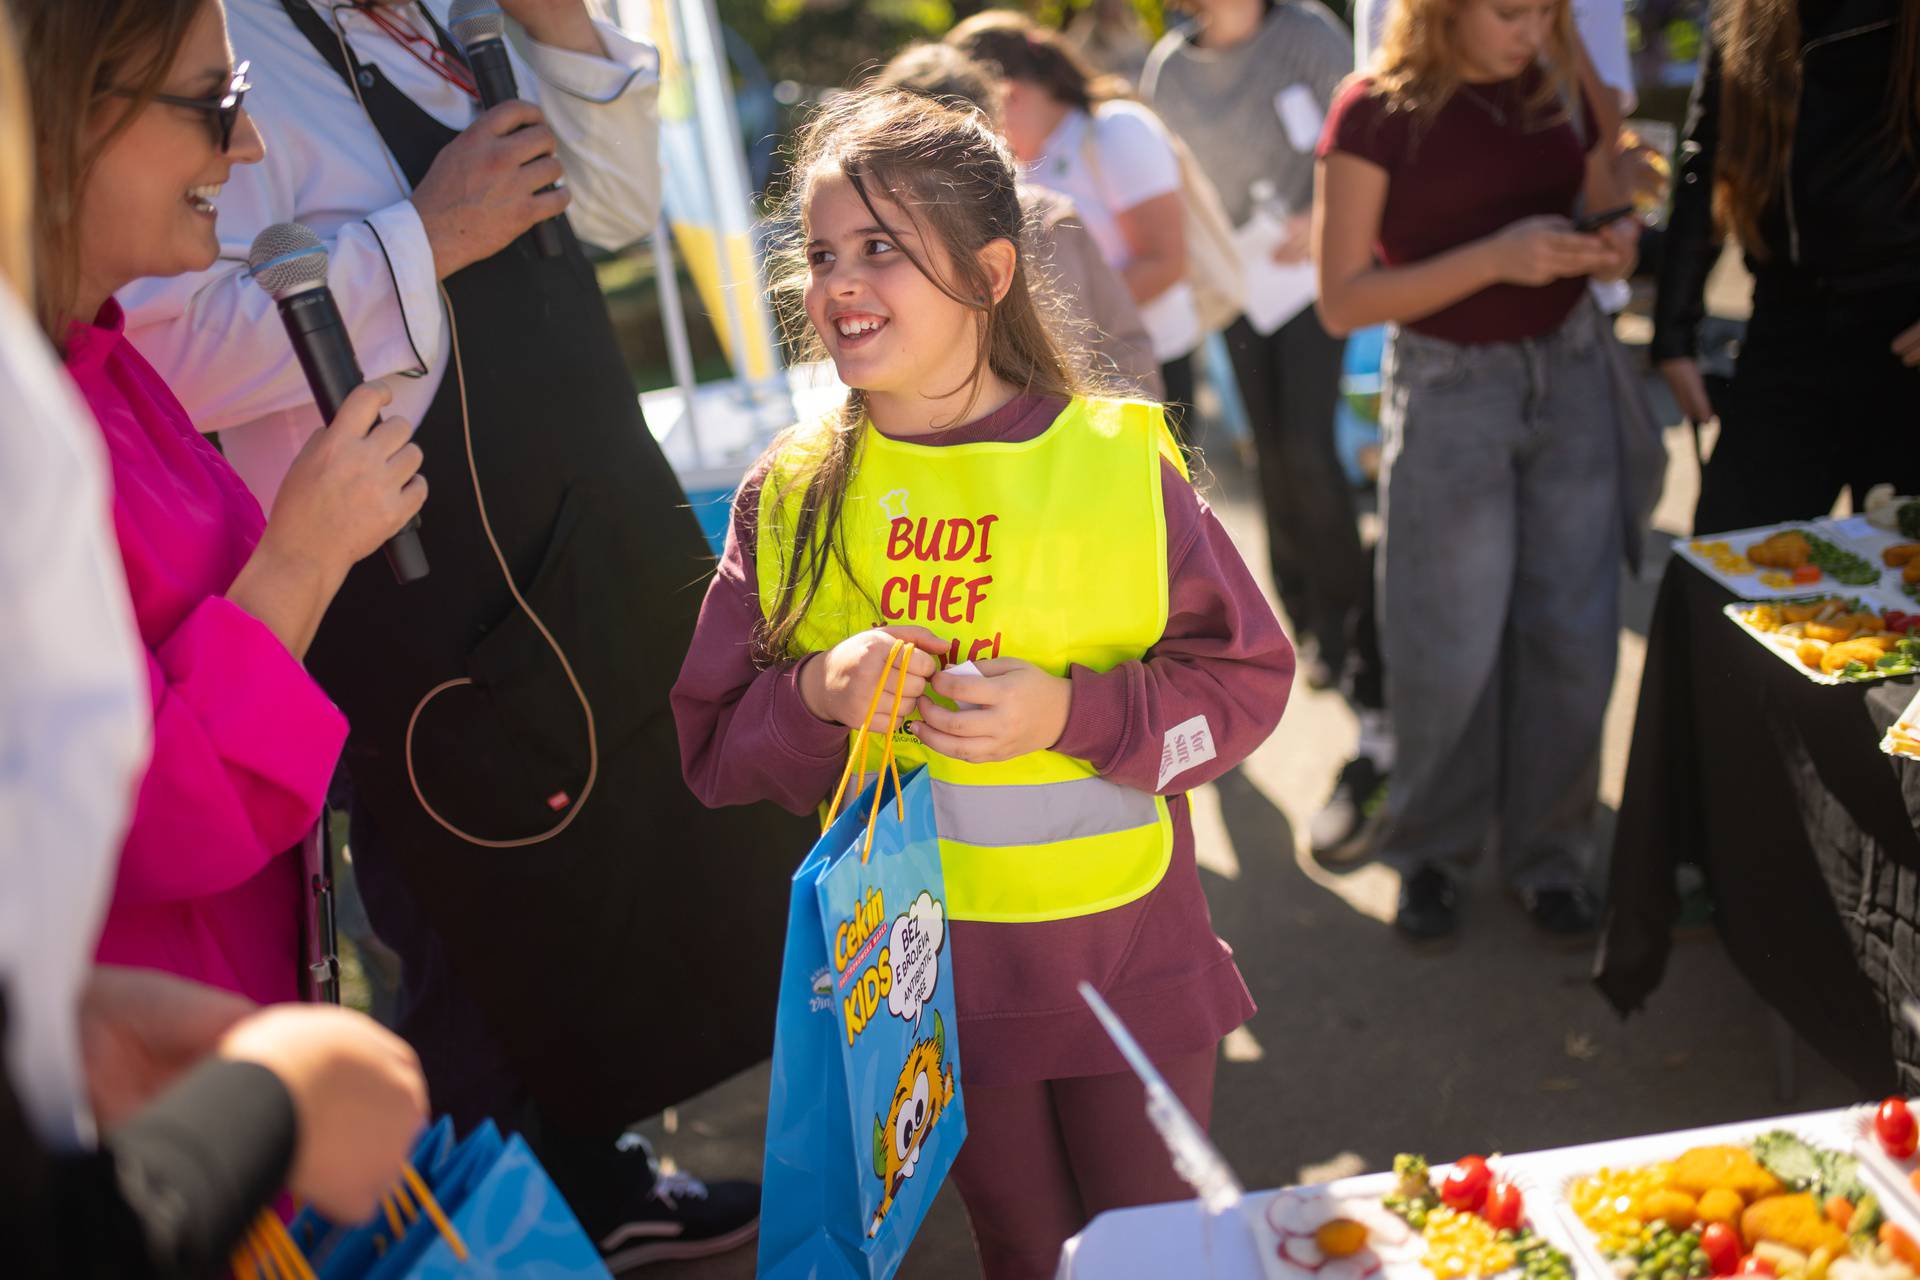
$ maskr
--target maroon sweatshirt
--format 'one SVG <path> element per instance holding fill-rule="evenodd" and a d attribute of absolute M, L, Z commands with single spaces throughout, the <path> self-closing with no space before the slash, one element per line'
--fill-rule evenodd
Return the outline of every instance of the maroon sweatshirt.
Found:
<path fill-rule="evenodd" d="M 1077 982 L 1092 981 L 1155 1058 L 1203 1050 L 1249 1018 L 1255 1009 L 1226 944 L 1215 935 L 1197 873 L 1187 791 L 1226 772 L 1257 748 L 1278 724 L 1290 690 L 1296 660 L 1288 638 L 1224 529 L 1178 470 L 1162 461 L 1170 591 L 1167 630 L 1145 658 L 1099 673 L 1073 666 L 1071 710 L 1056 751 L 1085 760 L 1115 782 L 1168 795 L 1175 840 L 1171 863 L 1159 886 L 1132 903 L 1097 914 L 1041 923 L 952 922 L 953 969 L 964 1079 L 986 1086 L 1125 1071 L 1125 1065 L 1077 994 Z M 796 677 L 806 658 L 768 666 L 755 660 L 755 633 L 762 617 L 754 561 L 758 497 L 768 458 L 751 470 L 736 497 L 727 544 L 672 697 L 686 778 L 701 801 L 713 806 L 771 799 L 796 812 L 810 812 L 829 796 L 847 760 L 848 731 L 814 716 L 801 700 Z M 1057 398 L 1023 396 L 981 419 L 913 442 L 924 445 L 1025 441 L 1045 432 L 1067 405 Z M 1160 782 L 1164 745 L 1171 729 L 1204 715 L 1218 754 Z"/>

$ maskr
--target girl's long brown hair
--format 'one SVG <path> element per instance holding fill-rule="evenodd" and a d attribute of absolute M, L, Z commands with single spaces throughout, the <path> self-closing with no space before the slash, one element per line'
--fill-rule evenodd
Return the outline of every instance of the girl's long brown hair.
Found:
<path fill-rule="evenodd" d="M 8 285 L 30 307 L 35 296 L 32 254 L 33 153 L 28 102 L 22 65 L 6 8 L 0 4 L 0 282 Z"/>
<path fill-rule="evenodd" d="M 1724 0 L 1715 6 L 1713 35 L 1722 59 L 1719 142 L 1715 163 L 1715 207 L 1723 226 L 1732 231 L 1746 251 L 1764 259 L 1767 251 L 1760 229 L 1761 216 L 1785 184 L 1801 89 L 1799 57 L 1803 40 L 1797 0 Z M 1920 132 L 1920 10 L 1911 2 L 1897 6 L 1893 76 L 1887 86 L 1887 116 L 1882 133 L 1890 162 L 1897 153 L 1912 158 Z"/>
<path fill-rule="evenodd" d="M 871 89 L 840 95 L 801 131 L 791 171 L 793 177 L 777 215 L 773 284 L 784 328 L 804 361 L 826 359 L 825 344 L 806 319 L 802 296 L 810 276 L 803 214 L 813 182 L 823 171 L 844 173 L 880 228 L 892 232 L 879 202 L 898 205 L 924 244 L 939 246 L 938 263 L 892 236 L 896 248 L 949 299 L 974 313 L 978 356 L 964 388 L 978 389 L 989 370 L 1021 393 L 1068 398 L 1082 389 L 1046 324 L 1028 272 L 1014 161 L 981 113 L 940 104 L 899 90 Z M 794 428 L 775 442 L 765 484 L 773 488 L 760 510 L 776 522 L 774 543 L 782 548 L 781 586 L 761 632 L 761 656 L 768 661 L 788 656 L 798 627 L 815 599 L 832 562 L 856 583 L 839 530 L 866 417 L 863 394 L 855 388 L 829 422 Z M 980 261 L 980 251 L 997 239 L 1013 243 L 1019 256 L 1010 288 L 998 303 L 991 303 L 992 283 Z"/>
<path fill-rule="evenodd" d="M 1410 112 L 1421 123 L 1429 122 L 1462 86 L 1455 16 L 1462 7 L 1476 0 L 1396 0 L 1389 10 L 1386 27 L 1371 69 L 1362 69 L 1373 77 L 1375 92 L 1385 97 L 1388 111 Z M 1525 105 L 1529 128 L 1543 128 L 1566 118 L 1566 103 L 1577 100 L 1575 32 L 1570 0 L 1559 0 L 1547 46 L 1541 51 L 1545 65 L 1541 85 Z"/>
<path fill-rule="evenodd" d="M 18 26 L 33 111 L 37 187 L 33 225 L 38 318 L 51 341 L 63 348 L 73 315 L 79 283 L 78 209 L 93 167 L 102 153 L 158 92 L 203 5 L 212 0 L 7 0 Z"/>
<path fill-rule="evenodd" d="M 1041 26 L 1023 12 L 991 8 L 962 21 L 947 34 L 944 41 L 998 72 L 1005 79 L 1038 85 L 1060 104 L 1090 112 L 1098 103 L 1131 96 L 1127 83 L 1122 77 L 1098 74 L 1082 54 L 1059 33 Z"/>

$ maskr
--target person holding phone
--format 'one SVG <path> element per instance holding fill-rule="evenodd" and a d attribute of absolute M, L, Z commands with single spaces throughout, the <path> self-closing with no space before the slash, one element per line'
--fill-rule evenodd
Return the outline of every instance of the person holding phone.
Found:
<path fill-rule="evenodd" d="M 1381 418 L 1386 440 L 1378 601 L 1398 753 L 1378 849 L 1404 876 L 1395 927 L 1417 942 L 1447 937 L 1457 930 L 1457 880 L 1498 831 L 1502 876 L 1546 934 L 1588 936 L 1597 923 L 1586 888 L 1602 726 L 1616 659 L 1621 531 L 1617 421 L 1591 279 L 1623 276 L 1633 264 L 1637 223 L 1621 216 L 1610 141 L 1581 126 L 1595 117 L 1573 79 L 1573 22 L 1568 0 L 1399 0 L 1371 71 L 1350 81 L 1336 100 L 1320 142 L 1314 233 L 1322 318 L 1334 332 L 1388 323 Z M 1573 224 L 1577 208 L 1600 211 L 1605 226 L 1582 231 Z"/>

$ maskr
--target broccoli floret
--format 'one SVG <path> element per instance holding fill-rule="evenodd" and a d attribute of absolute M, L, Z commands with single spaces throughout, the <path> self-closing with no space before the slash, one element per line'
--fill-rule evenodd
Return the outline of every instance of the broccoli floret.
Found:
<path fill-rule="evenodd" d="M 1896 517 L 1902 535 L 1911 540 L 1920 540 L 1920 501 L 1910 501 L 1900 505 L 1897 510 Z"/>

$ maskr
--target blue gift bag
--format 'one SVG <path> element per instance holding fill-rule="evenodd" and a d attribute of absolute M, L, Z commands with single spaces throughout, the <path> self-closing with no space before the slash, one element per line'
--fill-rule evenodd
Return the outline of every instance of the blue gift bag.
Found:
<path fill-rule="evenodd" d="M 885 1280 L 895 1273 L 951 1166 L 965 1136 L 944 892 L 929 776 L 920 769 L 901 782 L 883 767 L 880 776 L 830 827 L 794 874 L 777 1016 L 766 1142 L 758 1271 L 763 1280 Z"/>
<path fill-rule="evenodd" d="M 491 1122 L 484 1122 L 456 1145 L 449 1122 L 443 1119 L 417 1143 L 410 1164 L 421 1175 L 469 1255 L 462 1261 L 425 1214 L 399 1220 L 399 1233 L 384 1213 L 363 1226 L 339 1226 L 304 1210 L 289 1227 L 293 1241 L 310 1260 L 319 1280 L 475 1280 L 498 1277 L 538 1277 L 542 1280 L 604 1280 L 609 1275 L 598 1253 L 533 1153 L 519 1136 L 503 1137 Z"/>

